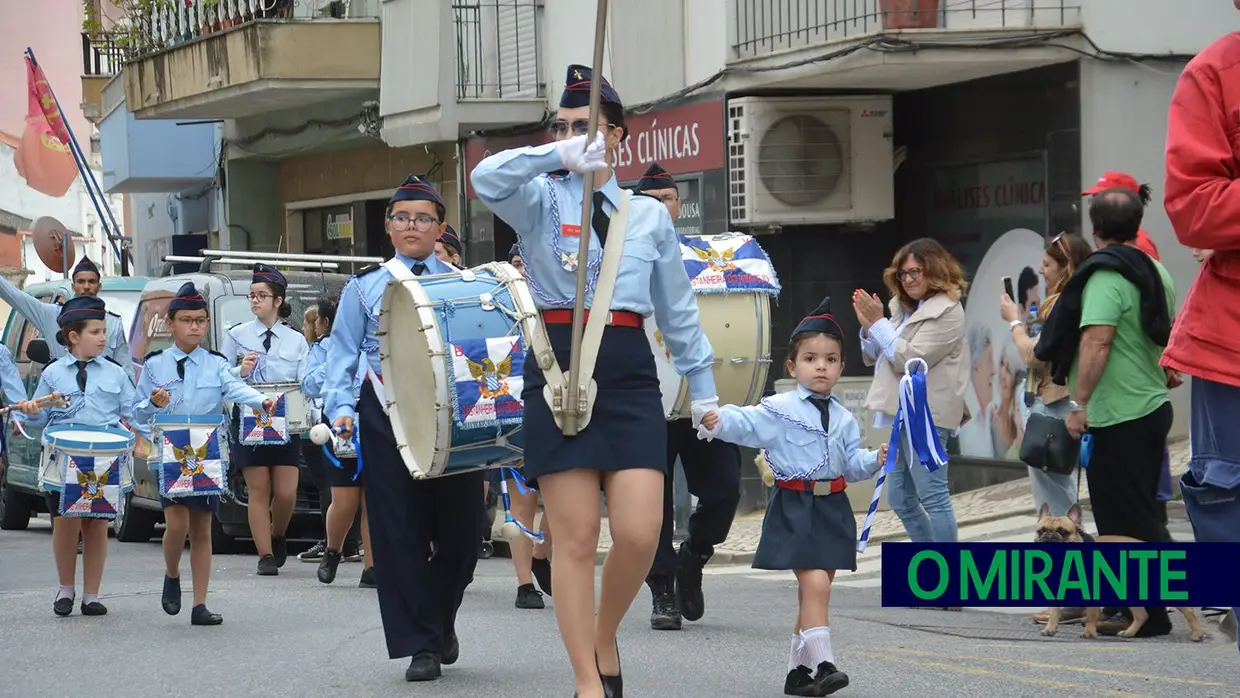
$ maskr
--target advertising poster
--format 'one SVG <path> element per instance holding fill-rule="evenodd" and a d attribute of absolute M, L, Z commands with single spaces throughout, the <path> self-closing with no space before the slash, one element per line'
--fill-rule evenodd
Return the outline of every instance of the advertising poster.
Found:
<path fill-rule="evenodd" d="M 970 356 L 970 384 L 965 401 L 972 419 L 960 429 L 958 440 L 960 456 L 1017 461 L 1028 411 L 1024 398 L 1027 370 L 1011 338 L 1010 327 L 999 314 L 1004 277 L 1011 277 L 1026 313 L 1044 297 L 1044 282 L 1039 272 L 1047 233 L 1046 168 L 1042 155 L 1032 157 L 935 168 L 928 179 L 930 203 L 927 233 L 941 242 L 963 264 L 970 287 L 965 303 L 966 335 Z"/>

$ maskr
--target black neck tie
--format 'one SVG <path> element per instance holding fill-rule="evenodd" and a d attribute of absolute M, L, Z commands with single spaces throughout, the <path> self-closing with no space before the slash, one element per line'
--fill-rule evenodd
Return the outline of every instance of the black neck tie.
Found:
<path fill-rule="evenodd" d="M 77 367 L 77 373 L 76 378 L 79 389 L 84 392 L 87 384 L 87 361 L 80 360 L 76 361 Z"/>
<path fill-rule="evenodd" d="M 264 334 L 263 345 L 264 351 L 270 351 L 273 332 L 270 328 Z"/>
<path fill-rule="evenodd" d="M 421 276 L 426 272 L 427 268 L 426 263 L 419 261 L 412 264 L 412 271 L 415 276 Z"/>
<path fill-rule="evenodd" d="M 810 398 L 811 403 L 820 413 L 821 425 L 824 432 L 829 433 L 829 398 L 815 397 Z"/>
<path fill-rule="evenodd" d="M 177 373 L 179 378 L 184 379 L 185 373 L 185 364 L 189 357 L 187 356 L 181 358 L 177 360 Z"/>
<path fill-rule="evenodd" d="M 598 236 L 599 240 L 600 246 L 605 245 L 607 234 L 609 232 L 610 218 L 604 209 L 605 195 L 600 191 L 595 191 L 593 195 L 593 210 L 591 222 L 594 233 Z"/>

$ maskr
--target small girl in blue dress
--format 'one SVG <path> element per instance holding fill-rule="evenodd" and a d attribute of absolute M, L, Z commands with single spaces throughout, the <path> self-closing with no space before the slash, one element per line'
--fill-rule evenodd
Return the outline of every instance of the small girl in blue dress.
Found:
<path fill-rule="evenodd" d="M 831 314 L 828 297 L 812 314 L 802 320 L 792 334 L 786 368 L 798 384 L 795 390 L 764 398 L 757 407 L 724 406 L 703 416 L 701 436 L 760 449 L 775 475 L 777 485 L 772 489 L 753 568 L 772 570 L 793 570 L 798 581 L 798 613 L 793 632 L 784 694 L 796 696 L 827 696 L 848 685 L 849 677 L 835 667 L 829 627 L 830 586 L 838 569 L 856 570 L 857 529 L 844 483 L 869 480 L 886 460 L 886 445 L 873 452 L 860 449 L 861 433 L 853 414 L 831 393 L 843 370 L 843 332 Z"/>

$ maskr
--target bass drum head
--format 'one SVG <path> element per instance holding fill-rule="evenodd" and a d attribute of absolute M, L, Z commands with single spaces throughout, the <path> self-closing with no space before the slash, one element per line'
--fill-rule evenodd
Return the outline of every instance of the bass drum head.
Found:
<path fill-rule="evenodd" d="M 390 282 L 383 293 L 380 318 L 380 348 L 384 390 L 389 407 L 389 416 L 400 454 L 412 476 L 419 479 L 431 475 L 438 440 L 444 437 L 448 430 L 438 427 L 439 415 L 436 409 L 436 395 L 446 391 L 446 378 L 442 374 L 442 360 L 433 360 L 444 351 L 433 312 L 423 306 L 429 305 L 429 299 L 420 284 L 413 279 L 399 282 Z M 380 415 L 360 415 L 360 419 L 384 417 Z"/>
<path fill-rule="evenodd" d="M 757 404 L 765 390 L 771 362 L 770 321 L 770 299 L 765 293 L 733 292 L 725 294 L 701 294 L 696 296 L 701 326 L 711 345 L 715 356 L 714 377 L 720 404 L 747 406 Z M 674 417 L 690 417 L 692 399 L 686 383 L 679 394 L 674 410 Z"/>
<path fill-rule="evenodd" d="M 666 347 L 662 334 L 657 327 L 653 316 L 645 319 L 644 327 L 654 358 L 660 386 L 664 415 L 669 418 L 681 394 L 682 378 L 675 370 L 671 357 L 670 350 Z"/>

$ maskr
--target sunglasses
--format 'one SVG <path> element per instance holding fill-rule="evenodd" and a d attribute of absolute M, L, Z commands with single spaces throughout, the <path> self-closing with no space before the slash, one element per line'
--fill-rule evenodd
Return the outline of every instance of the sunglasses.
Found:
<path fill-rule="evenodd" d="M 574 136 L 578 136 L 587 135 L 589 130 L 589 124 L 587 119 L 577 119 L 570 122 L 563 120 L 558 120 L 552 123 L 550 130 L 554 137 L 562 137 L 570 133 Z M 607 123 L 605 124 L 600 124 L 600 127 L 611 129 L 615 128 L 614 124 Z"/>

